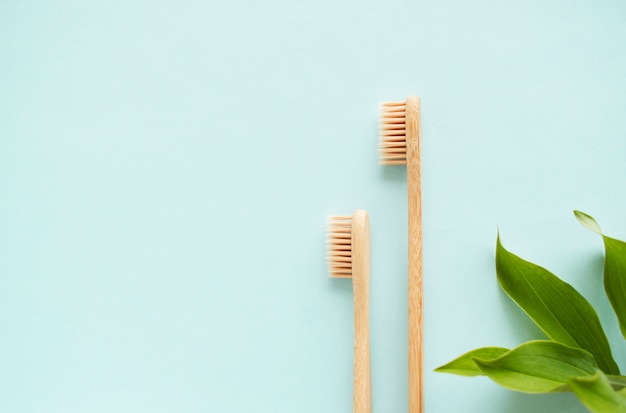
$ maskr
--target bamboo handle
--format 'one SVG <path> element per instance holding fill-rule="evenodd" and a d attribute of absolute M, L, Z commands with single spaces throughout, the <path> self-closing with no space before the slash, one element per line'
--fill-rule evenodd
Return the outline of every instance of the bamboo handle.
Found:
<path fill-rule="evenodd" d="M 370 267 L 370 231 L 368 213 L 362 210 L 356 210 L 353 216 L 352 223 L 352 259 L 353 273 L 352 275 L 355 319 L 354 355 L 354 413 L 372 413 L 372 407 L 370 348 L 369 315 Z"/>
<path fill-rule="evenodd" d="M 405 122 L 406 132 L 407 161 L 408 199 L 408 319 L 409 405 L 409 413 L 423 413 L 423 295 L 422 256 L 422 219 L 421 196 L 420 145 L 421 132 L 420 117 L 420 101 L 418 97 L 409 97 L 406 102 Z"/>

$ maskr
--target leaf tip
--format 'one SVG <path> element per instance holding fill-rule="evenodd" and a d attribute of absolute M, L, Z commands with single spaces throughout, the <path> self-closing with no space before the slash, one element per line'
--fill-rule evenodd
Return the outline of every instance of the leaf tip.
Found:
<path fill-rule="evenodd" d="M 601 235 L 603 234 L 600 227 L 596 220 L 591 216 L 583 212 L 578 210 L 573 210 L 574 214 L 577 219 L 583 226 L 592 231 Z"/>
<path fill-rule="evenodd" d="M 498 256 L 504 253 L 509 253 L 509 251 L 504 247 L 502 243 L 502 239 L 499 228 L 498 229 L 496 244 L 496 258 L 498 258 Z"/>

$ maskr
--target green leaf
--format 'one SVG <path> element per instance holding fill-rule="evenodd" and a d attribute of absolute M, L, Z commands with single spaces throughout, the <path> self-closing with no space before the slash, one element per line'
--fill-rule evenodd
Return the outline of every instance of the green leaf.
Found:
<path fill-rule="evenodd" d="M 575 215 L 584 226 L 599 234 L 603 237 L 605 248 L 604 279 L 604 285 L 606 293 L 613 308 L 617 316 L 622 335 L 626 338 L 626 242 L 606 236 L 600 231 L 600 227 L 592 217 L 579 211 L 574 211 Z"/>
<path fill-rule="evenodd" d="M 604 280 L 604 285 L 606 293 L 617 316 L 622 334 L 626 339 L 626 245 L 623 241 L 608 237 L 603 235 L 606 253 L 605 257 Z"/>
<path fill-rule="evenodd" d="M 626 413 L 626 397 L 621 393 L 614 391 L 609 381 L 602 371 L 598 370 L 595 375 L 584 377 L 578 377 L 570 379 L 569 385 L 583 404 L 593 413 Z"/>
<path fill-rule="evenodd" d="M 550 338 L 565 345 L 582 348 L 594 356 L 600 368 L 608 374 L 619 374 L 619 369 L 613 358 L 609 344 L 596 312 L 589 302 L 570 285 L 543 268 L 527 261 L 507 251 L 502 245 L 498 235 L 496 253 L 496 270 L 500 286 L 529 316 L 546 334 Z"/>
<path fill-rule="evenodd" d="M 484 375 L 483 371 L 478 367 L 474 361 L 474 358 L 478 358 L 482 360 L 491 360 L 499 357 L 510 350 L 509 349 L 498 347 L 482 347 L 468 352 L 448 363 L 435 369 L 436 372 L 441 372 L 465 376 L 473 376 Z"/>
<path fill-rule="evenodd" d="M 475 362 L 480 369 L 494 381 L 504 387 L 517 391 L 529 393 L 543 393 L 569 390 L 566 385 L 571 378 L 580 376 L 593 375 L 597 369 L 597 365 L 592 355 L 582 349 L 571 347 L 552 341 L 544 340 L 540 341 L 532 341 L 525 343 L 496 359 L 490 360 L 475 358 Z"/>

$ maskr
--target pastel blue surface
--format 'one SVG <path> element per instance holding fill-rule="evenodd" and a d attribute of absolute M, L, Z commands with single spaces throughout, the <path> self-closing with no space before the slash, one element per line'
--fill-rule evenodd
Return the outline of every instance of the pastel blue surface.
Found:
<path fill-rule="evenodd" d="M 378 104 L 416 94 L 422 97 L 425 301 L 425 400 L 427 412 L 586 412 L 570 394 L 532 396 L 510 392 L 483 378 L 468 379 L 431 372 L 436 367 L 473 348 L 488 345 L 512 346 L 542 335 L 497 287 L 493 260 L 497 226 L 507 248 L 561 275 L 597 306 L 620 365 L 626 369 L 626 348 L 600 282 L 603 249 L 599 238 L 575 222 L 573 208 L 595 215 L 607 234 L 626 239 L 626 4 L 622 1 L 310 1 L 55 1 L 0 2 L 0 412 L 57 412 L 349 412 L 352 408 L 352 302 L 350 281 L 328 279 L 325 264 L 326 216 L 364 208 L 370 212 L 372 235 L 371 327 L 374 411 L 395 413 L 407 411 L 406 175 L 402 168 L 378 166 L 377 141 Z"/>

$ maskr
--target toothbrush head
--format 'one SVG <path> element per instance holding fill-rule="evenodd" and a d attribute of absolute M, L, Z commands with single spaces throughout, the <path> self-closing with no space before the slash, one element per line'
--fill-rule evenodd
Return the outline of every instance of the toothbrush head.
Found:
<path fill-rule="evenodd" d="M 389 102 L 381 104 L 380 133 L 380 164 L 387 165 L 403 165 L 407 164 L 407 140 L 417 137 L 420 128 L 419 121 L 420 99 L 415 96 L 410 96 L 405 102 Z"/>
<path fill-rule="evenodd" d="M 328 231 L 327 235 L 329 276 L 336 278 L 352 278 L 352 216 L 331 216 L 329 220 Z"/>
<path fill-rule="evenodd" d="M 370 234 L 369 217 L 367 211 L 363 210 L 356 210 L 352 216 L 331 216 L 329 221 L 328 234 L 328 263 L 330 276 L 336 278 L 353 278 L 353 282 L 361 283 L 365 278 L 369 279 L 370 239 Z"/>

